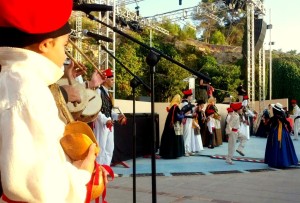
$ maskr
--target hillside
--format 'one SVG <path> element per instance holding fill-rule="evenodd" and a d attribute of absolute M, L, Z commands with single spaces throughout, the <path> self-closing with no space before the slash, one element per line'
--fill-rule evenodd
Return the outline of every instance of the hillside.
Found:
<path fill-rule="evenodd" d="M 185 41 L 176 41 L 175 46 L 179 49 L 181 49 L 188 45 L 191 46 L 195 46 L 196 49 L 205 54 L 209 54 L 214 56 L 220 64 L 231 64 L 236 62 L 237 60 L 242 58 L 242 48 L 238 46 L 234 46 L 216 45 L 204 43 L 197 40 L 189 39 Z"/>

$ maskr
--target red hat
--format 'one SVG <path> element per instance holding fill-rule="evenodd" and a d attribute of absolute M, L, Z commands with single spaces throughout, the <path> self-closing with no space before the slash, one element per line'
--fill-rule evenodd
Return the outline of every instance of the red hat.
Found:
<path fill-rule="evenodd" d="M 208 109 L 206 112 L 207 116 L 214 114 L 216 112 L 212 109 Z"/>
<path fill-rule="evenodd" d="M 233 109 L 229 107 L 230 108 L 227 108 L 228 113 L 233 112 Z"/>
<path fill-rule="evenodd" d="M 25 1 L 15 0 L 0 0 L 0 46 L 6 46 L 10 43 L 25 43 L 25 45 L 29 45 L 43 40 L 49 38 L 54 38 L 63 35 L 71 32 L 68 22 L 70 16 L 72 11 L 73 1 L 71 0 L 55 0 L 48 2 L 43 2 L 39 0 L 29 0 Z M 11 40 L 18 42 L 8 42 Z M 30 42 L 22 42 L 27 40 Z"/>
<path fill-rule="evenodd" d="M 244 95 L 243 98 L 243 100 L 248 100 L 249 99 L 248 95 Z"/>
<path fill-rule="evenodd" d="M 292 101 L 291 99 L 291 104 L 297 104 L 297 102 L 294 98 Z"/>
<path fill-rule="evenodd" d="M 113 77 L 113 74 L 111 69 L 109 68 L 104 71 L 106 77 L 109 78 Z"/>
<path fill-rule="evenodd" d="M 187 96 L 189 96 L 193 94 L 192 91 L 192 89 L 187 90 L 183 91 L 183 94 Z"/>
<path fill-rule="evenodd" d="M 231 103 L 230 106 L 234 111 L 236 111 L 242 108 L 242 102 L 234 102 L 236 103 Z"/>

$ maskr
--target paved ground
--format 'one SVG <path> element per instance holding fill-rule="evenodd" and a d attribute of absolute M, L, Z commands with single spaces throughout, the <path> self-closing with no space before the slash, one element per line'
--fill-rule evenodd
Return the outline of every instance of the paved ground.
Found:
<path fill-rule="evenodd" d="M 156 159 L 156 197 L 158 203 L 180 202 L 185 203 L 220 202 L 220 203 L 235 202 L 247 203 L 254 202 L 279 203 L 300 202 L 300 167 L 293 167 L 283 170 L 269 168 L 263 161 L 266 139 L 264 138 L 251 137 L 246 146 L 245 151 L 246 157 L 241 157 L 236 154 L 236 160 L 234 165 L 228 165 L 223 158 L 227 153 L 227 143 L 213 149 L 206 148 L 200 155 L 191 157 L 182 157 L 178 159 L 170 160 Z M 113 168 L 115 172 L 122 176 L 109 183 L 108 190 L 107 199 L 109 203 L 133 202 L 133 194 L 132 190 L 133 186 L 132 168 L 125 168 L 119 165 Z M 138 203 L 152 203 L 152 197 L 151 159 L 138 158 L 136 170 L 136 195 Z M 300 141 L 294 142 L 298 158 L 300 158 Z M 126 163 L 132 166 L 132 161 L 129 159 Z"/>

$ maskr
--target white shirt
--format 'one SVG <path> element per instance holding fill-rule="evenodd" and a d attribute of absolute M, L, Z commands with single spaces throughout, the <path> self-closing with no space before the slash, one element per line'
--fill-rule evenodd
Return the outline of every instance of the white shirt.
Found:
<path fill-rule="evenodd" d="M 86 195 L 86 189 L 85 184 L 90 180 L 90 175 L 88 171 L 78 169 L 69 162 L 60 144 L 60 139 L 63 135 L 65 124 L 60 120 L 54 99 L 48 87 L 51 84 L 55 83 L 63 74 L 62 69 L 45 57 L 32 51 L 16 48 L 0 47 L 0 63 L 2 67 L 0 74 L 0 164 L 1 177 L 4 193 L 9 199 L 17 201 L 23 201 L 33 203 L 83 203 Z"/>
<path fill-rule="evenodd" d="M 229 123 L 228 123 L 231 128 L 238 129 L 240 128 L 240 117 L 238 113 L 237 112 L 233 112 L 229 120 Z"/>
<path fill-rule="evenodd" d="M 213 132 L 213 128 L 215 128 L 215 119 L 211 116 L 209 116 L 209 121 L 207 122 L 207 126 L 210 133 L 212 134 Z"/>
<path fill-rule="evenodd" d="M 293 115 L 290 115 L 290 117 L 295 118 L 298 116 L 300 116 L 300 109 L 298 105 L 295 105 L 293 108 Z"/>

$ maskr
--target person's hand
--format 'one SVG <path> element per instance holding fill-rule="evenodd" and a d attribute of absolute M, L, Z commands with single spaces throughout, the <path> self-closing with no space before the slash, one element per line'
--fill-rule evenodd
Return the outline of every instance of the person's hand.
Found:
<path fill-rule="evenodd" d="M 102 72 L 101 76 L 100 74 L 97 70 L 92 74 L 91 79 L 89 82 L 88 80 L 89 88 L 93 88 L 97 87 L 101 85 L 105 82 L 106 78 L 105 74 Z"/>
<path fill-rule="evenodd" d="M 113 121 L 112 120 L 108 120 L 106 123 L 106 127 L 111 131 L 112 131 Z"/>
<path fill-rule="evenodd" d="M 106 170 L 105 168 L 100 165 L 101 169 L 103 174 L 102 173 L 103 177 L 103 179 L 105 186 L 108 182 L 108 174 L 109 174 Z"/>
<path fill-rule="evenodd" d="M 127 123 L 127 119 L 124 114 L 119 114 L 118 117 L 118 122 L 122 125 L 126 125 Z"/>
<path fill-rule="evenodd" d="M 96 144 L 94 143 L 89 147 L 89 151 L 87 157 L 83 160 L 73 161 L 73 163 L 72 164 L 79 169 L 85 170 L 89 172 L 91 175 L 93 172 L 95 167 L 96 151 Z"/>
<path fill-rule="evenodd" d="M 71 61 L 71 63 L 67 66 L 65 66 L 64 73 L 64 77 L 71 79 L 74 79 L 79 76 L 87 73 L 87 69 L 82 63 L 78 62 L 78 63 L 80 66 L 80 67 L 76 65 L 75 65 L 73 61 Z"/>

